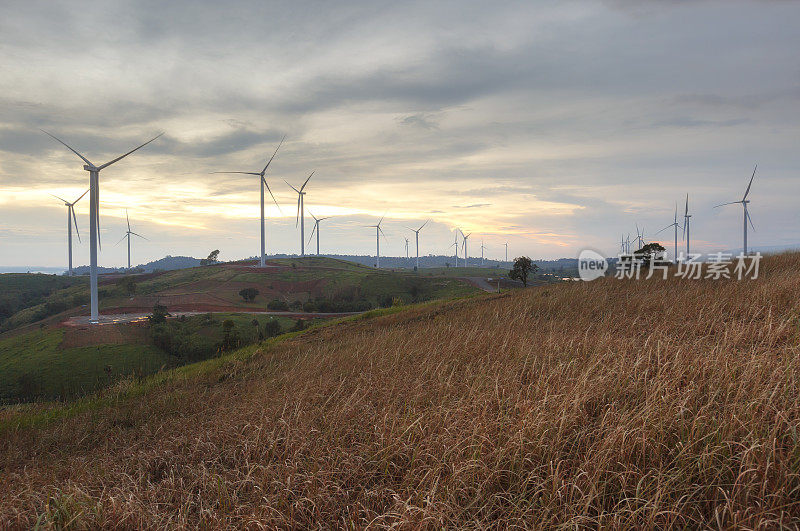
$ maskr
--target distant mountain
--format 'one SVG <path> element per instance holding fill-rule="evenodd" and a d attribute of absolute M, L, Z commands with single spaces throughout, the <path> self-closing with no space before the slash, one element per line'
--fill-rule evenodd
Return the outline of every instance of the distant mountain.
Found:
<path fill-rule="evenodd" d="M 199 266 L 200 264 L 200 259 L 184 256 L 169 256 L 140 265 L 132 267 L 134 271 L 147 273 L 160 270 L 164 271 L 171 270 L 182 269 Z M 127 268 L 114 268 L 98 267 L 99 274 L 117 273 L 124 272 Z M 74 268 L 75 273 L 79 275 L 89 275 L 89 266 L 84 265 Z"/>

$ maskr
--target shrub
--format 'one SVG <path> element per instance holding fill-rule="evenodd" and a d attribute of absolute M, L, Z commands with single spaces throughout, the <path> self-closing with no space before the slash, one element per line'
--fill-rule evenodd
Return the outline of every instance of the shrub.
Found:
<path fill-rule="evenodd" d="M 267 308 L 274 311 L 289 311 L 289 306 L 285 301 L 278 299 L 274 299 L 267 304 Z"/>
<path fill-rule="evenodd" d="M 247 302 L 253 302 L 255 298 L 259 293 L 258 289 L 252 287 L 248 287 L 243 289 L 239 291 L 239 295 Z"/>

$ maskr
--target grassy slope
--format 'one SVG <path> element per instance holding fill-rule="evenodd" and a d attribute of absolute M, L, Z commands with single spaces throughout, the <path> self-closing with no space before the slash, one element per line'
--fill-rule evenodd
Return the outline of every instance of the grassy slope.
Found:
<path fill-rule="evenodd" d="M 176 366 L 181 361 L 146 342 L 148 337 L 146 333 L 124 333 L 130 329 L 141 325 L 120 324 L 112 326 L 121 330 L 126 342 L 119 344 L 102 344 L 65 348 L 61 345 L 66 329 L 52 327 L 0 338 L 0 403 L 36 399 L 73 398 L 106 387 L 110 382 L 105 367 L 110 366 L 112 370 L 112 381 L 135 375 L 140 377 L 152 374 L 165 367 L 170 368 Z M 214 313 L 214 326 L 201 326 L 202 315 L 188 318 L 190 332 L 210 338 L 214 342 L 221 342 L 223 335 L 221 321 L 231 320 L 244 343 L 258 341 L 258 329 L 251 323 L 255 318 L 262 330 L 267 320 L 277 320 L 283 330 L 288 330 L 295 324 L 295 320 L 283 317 L 271 317 L 234 313 Z"/>
<path fill-rule="evenodd" d="M 28 393 L 52 398 L 77 396 L 108 385 L 108 376 L 105 370 L 106 365 L 111 366 L 113 379 L 135 374 L 142 375 L 151 374 L 163 366 L 174 366 L 174 360 L 153 346 L 133 344 L 121 344 L 60 348 L 64 333 L 64 329 L 50 328 L 27 333 L 0 340 L 0 401 L 14 399 Z M 26 378 L 28 383 L 28 389 L 21 388 Z"/>
<path fill-rule="evenodd" d="M 82 525 L 164 526 L 195 525 L 244 527 L 252 521 L 284 526 L 408 524 L 457 527 L 517 523 L 529 526 L 638 526 L 719 527 L 800 524 L 800 363 L 798 359 L 800 296 L 800 254 L 770 258 L 757 282 L 679 281 L 564 283 L 556 286 L 422 306 L 375 319 L 360 319 L 311 331 L 282 342 L 270 342 L 259 351 L 189 367 L 138 393 L 125 392 L 36 429 L 6 430 L 0 437 L 0 471 L 8 480 L 0 483 L 0 522 L 28 527 L 38 518 L 55 523 L 72 518 Z M 7 411 L 6 426 L 35 414 L 36 410 Z"/>

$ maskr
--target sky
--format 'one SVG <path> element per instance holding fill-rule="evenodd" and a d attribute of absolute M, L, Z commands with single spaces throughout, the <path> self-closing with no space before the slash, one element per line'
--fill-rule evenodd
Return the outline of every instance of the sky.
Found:
<path fill-rule="evenodd" d="M 133 240 L 133 263 L 143 263 L 169 254 L 203 257 L 216 248 L 224 261 L 257 255 L 259 248 L 259 178 L 211 171 L 260 171 L 284 135 L 286 139 L 266 176 L 279 205 L 267 208 L 267 253 L 297 253 L 301 249 L 294 193 L 284 180 L 297 187 L 314 170 L 305 198 L 306 210 L 322 218 L 321 252 L 375 254 L 375 222 L 385 214 L 381 254 L 404 255 L 409 229 L 431 220 L 420 235 L 420 254 L 450 254 L 456 229 L 470 234 L 470 253 L 502 258 L 508 241 L 510 255 L 543 258 L 574 257 L 585 247 L 616 255 L 621 237 L 643 226 L 646 238 L 673 244 L 670 230 L 655 234 L 683 212 L 688 192 L 693 250 L 711 252 L 742 247 L 741 206 L 712 207 L 740 199 L 756 164 L 758 168 L 751 193 L 751 246 L 791 246 L 799 243 L 800 198 L 800 1 L 569 0 L 505 2 L 237 2 L 154 1 L 42 2 L 5 0 L 0 21 L 0 266 L 59 266 L 66 263 L 66 207 L 48 194 L 73 200 L 89 187 L 82 161 L 39 129 L 50 131 L 99 165 L 164 131 L 163 137 L 100 173 L 101 267 L 125 264 L 125 209 L 136 232 L 148 238 Z M 88 263 L 88 200 L 75 206 L 83 242 L 74 241 L 75 265 Z M 314 221 L 306 214 L 306 240 Z"/>

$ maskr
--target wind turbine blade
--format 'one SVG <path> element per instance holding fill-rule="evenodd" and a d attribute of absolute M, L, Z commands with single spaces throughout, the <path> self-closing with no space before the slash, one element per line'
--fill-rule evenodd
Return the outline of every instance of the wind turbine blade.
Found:
<path fill-rule="evenodd" d="M 685 216 L 689 215 L 688 214 L 688 194 L 687 192 L 686 199 Z"/>
<path fill-rule="evenodd" d="M 84 193 L 73 202 L 72 205 L 74 205 L 84 197 L 89 191 L 89 189 L 87 189 Z"/>
<path fill-rule="evenodd" d="M 428 224 L 427 223 L 431 220 L 429 219 L 416 231 L 421 231 L 424 226 Z"/>
<path fill-rule="evenodd" d="M 301 187 L 300 192 L 302 192 L 302 191 L 305 187 L 313 175 L 314 175 L 315 171 L 312 171 L 308 178 L 306 180 Z"/>
<path fill-rule="evenodd" d="M 755 231 L 755 228 L 753 224 L 750 216 L 749 211 L 745 211 L 747 212 L 747 218 L 750 223 L 751 228 Z"/>
<path fill-rule="evenodd" d="M 678 223 L 673 223 L 660 230 L 655 233 L 658 234 L 663 231 L 667 229 L 672 227 Z"/>
<path fill-rule="evenodd" d="M 78 226 L 76 217 L 74 209 L 74 206 L 70 206 L 69 208 L 71 211 L 74 223 L 75 230 L 79 241 L 80 242 L 82 243 L 80 238 Z"/>
<path fill-rule="evenodd" d="M 289 186 L 296 192 L 299 194 L 300 192 L 300 190 L 299 190 L 290 184 L 284 179 L 284 182 Z"/>
<path fill-rule="evenodd" d="M 53 194 L 48 194 L 55 198 L 60 200 L 66 204 L 69 205 L 69 202 L 68 202 L 64 199 L 60 197 Z"/>
<path fill-rule="evenodd" d="M 685 239 L 686 235 L 686 230 L 688 223 L 685 222 L 683 226 L 682 239 L 686 240 Z"/>
<path fill-rule="evenodd" d="M 163 132 L 155 137 L 139 146 L 124 154 L 98 167 L 98 170 L 101 170 L 111 165 L 125 157 L 140 149 L 148 144 L 152 142 L 164 134 Z"/>
<path fill-rule="evenodd" d="M 116 246 L 120 243 L 128 236 L 127 232 L 119 241 L 115 243 L 115 247 Z"/>
<path fill-rule="evenodd" d="M 130 232 L 130 234 L 134 235 L 149 241 L 149 239 L 139 234 L 134 232 Z"/>
<path fill-rule="evenodd" d="M 312 232 L 307 243 L 307 244 L 311 242 L 313 238 L 313 236 L 315 232 L 317 227 L 317 223 L 315 223 L 313 229 L 312 227 Z"/>
<path fill-rule="evenodd" d="M 755 167 L 747 188 L 742 200 L 742 201 L 746 200 L 746 199 L 748 195 L 755 175 L 757 168 L 757 164 Z"/>
<path fill-rule="evenodd" d="M 298 195 L 297 207 L 296 222 L 296 228 L 299 224 L 300 208 L 301 195 Z"/>
<path fill-rule="evenodd" d="M 315 222 L 320 220 L 314 216 L 313 211 L 312 213 L 309 209 L 309 213 L 315 221 Z"/>
<path fill-rule="evenodd" d="M 284 135 L 281 140 L 278 146 L 272 156 L 267 163 L 264 168 L 259 174 L 263 176 L 268 168 L 270 164 L 276 155 L 282 144 L 285 139 L 285 135 Z"/>
<path fill-rule="evenodd" d="M 262 174 L 255 172 L 231 171 L 216 171 L 214 172 L 210 172 L 210 174 L 239 174 L 252 175 L 259 176 Z"/>
<path fill-rule="evenodd" d="M 128 228 L 129 233 L 131 228 L 130 225 L 128 213 L 128 211 L 126 208 L 126 219 L 128 227 Z"/>
<path fill-rule="evenodd" d="M 279 204 L 277 202 L 265 178 L 262 176 L 261 178 L 271 197 L 278 208 L 282 216 L 282 211 Z"/>
<path fill-rule="evenodd" d="M 718 208 L 722 206 L 726 206 L 729 205 L 742 203 L 742 201 L 734 201 L 736 202 L 731 202 L 718 205 L 717 205 L 712 208 Z"/>
<path fill-rule="evenodd" d="M 66 147 L 71 151 L 82 159 L 88 165 L 93 168 L 95 167 L 91 162 L 78 152 L 64 142 L 47 131 L 41 129 L 44 133 L 51 137 Z"/>

